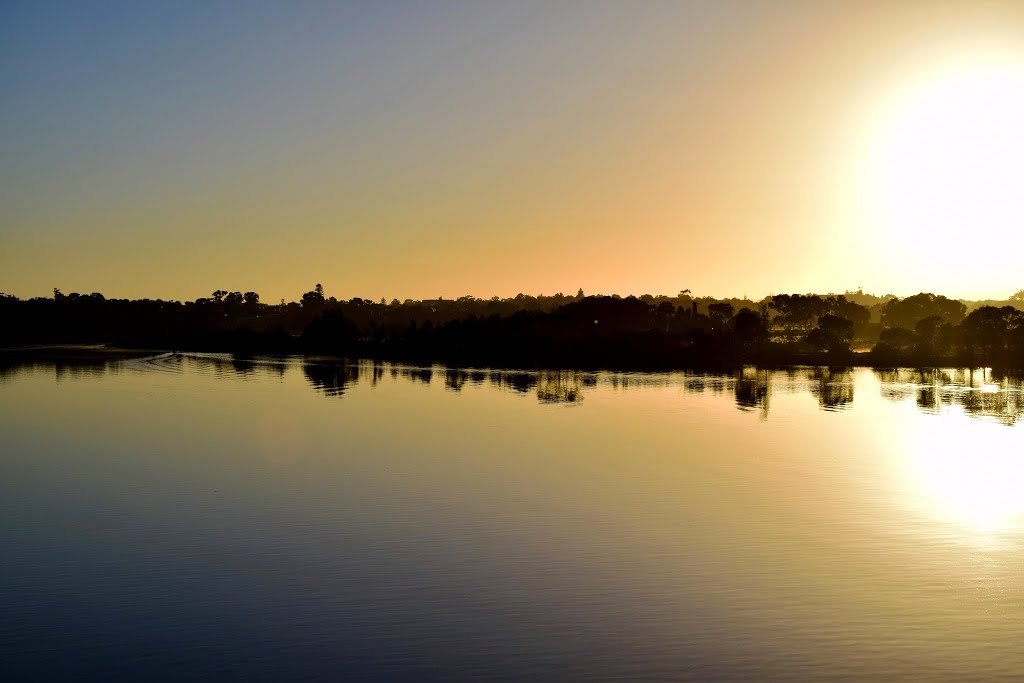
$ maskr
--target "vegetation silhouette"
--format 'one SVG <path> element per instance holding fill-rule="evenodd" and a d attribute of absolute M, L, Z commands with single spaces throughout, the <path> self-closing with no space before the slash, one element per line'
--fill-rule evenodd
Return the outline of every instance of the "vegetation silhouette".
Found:
<path fill-rule="evenodd" d="M 962 302 L 926 292 L 904 298 L 849 292 L 842 294 L 777 294 L 761 300 L 697 298 L 687 289 L 674 296 L 588 296 L 584 294 L 481 299 L 471 297 L 386 303 L 356 297 L 345 301 L 328 296 L 319 283 L 293 303 L 265 304 L 257 293 L 219 290 L 192 302 L 108 299 L 101 294 L 62 294 L 25 300 L 0 294 L 0 345 L 22 349 L 35 344 L 99 343 L 131 348 L 229 352 L 243 362 L 255 353 L 297 354 L 401 360 L 421 364 L 443 362 L 453 366 L 656 369 L 757 365 L 983 366 L 1024 368 L 1024 289 L 1002 302 Z M 455 391 L 466 379 L 456 376 L 444 380 Z"/>

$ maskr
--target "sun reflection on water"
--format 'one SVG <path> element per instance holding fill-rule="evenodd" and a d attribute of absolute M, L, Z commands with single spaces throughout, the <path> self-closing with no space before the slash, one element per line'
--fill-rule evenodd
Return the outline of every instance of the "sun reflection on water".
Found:
<path fill-rule="evenodd" d="M 945 521 L 953 522 L 979 536 L 991 540 L 1020 528 L 1024 517 L 1024 455 L 1020 451 L 1019 434 L 1014 430 L 997 429 L 979 430 L 979 424 L 958 411 L 947 411 L 938 420 L 928 420 L 910 435 L 907 442 L 910 467 L 913 479 L 931 512 Z"/>

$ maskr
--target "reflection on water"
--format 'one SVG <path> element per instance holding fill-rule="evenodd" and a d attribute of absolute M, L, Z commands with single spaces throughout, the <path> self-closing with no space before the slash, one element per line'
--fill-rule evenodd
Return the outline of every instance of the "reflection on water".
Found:
<path fill-rule="evenodd" d="M 767 370 L 759 370 L 751 368 L 742 370 L 736 379 L 734 392 L 737 406 L 740 410 L 758 410 L 762 419 L 767 419 L 770 408 L 770 396 L 772 373 Z"/>
<path fill-rule="evenodd" d="M 538 374 L 537 381 L 537 397 L 541 403 L 576 403 L 583 400 L 584 374 L 578 371 L 545 371 Z"/>
<path fill-rule="evenodd" d="M 811 391 L 818 399 L 819 403 L 823 409 L 837 411 L 847 408 L 853 402 L 853 383 L 851 374 L 848 369 L 837 370 L 830 368 L 815 367 L 811 372 L 809 378 Z"/>
<path fill-rule="evenodd" d="M 458 393 L 468 383 L 473 386 L 488 383 L 493 388 L 523 395 L 534 394 L 541 403 L 576 403 L 583 400 L 586 392 L 602 384 L 619 391 L 648 387 L 677 387 L 688 393 L 732 394 L 739 411 L 756 411 L 762 419 L 769 419 L 772 393 L 810 393 L 824 411 L 842 411 L 854 404 L 854 380 L 851 368 L 811 367 L 776 370 L 747 367 L 730 374 L 711 374 L 696 372 L 650 373 L 589 372 L 569 370 L 521 371 L 412 366 L 374 361 L 348 361 L 336 359 L 303 359 L 292 357 L 243 357 L 224 354 L 167 354 L 139 361 L 43 362 L 0 364 L 0 383 L 21 372 L 52 373 L 57 382 L 113 374 L 141 367 L 166 371 L 207 373 L 225 379 L 248 379 L 258 375 L 280 379 L 288 372 L 302 372 L 310 386 L 327 397 L 339 397 L 362 380 L 375 387 L 386 377 L 430 385 L 436 371 L 443 375 L 445 389 Z M 914 401 L 923 413 L 935 414 L 956 407 L 973 416 L 994 418 L 1011 426 L 1024 416 L 1024 374 L 982 368 L 934 368 L 930 369 L 880 369 L 871 371 L 880 381 L 880 394 L 893 402 Z"/>
<path fill-rule="evenodd" d="M 356 384 L 359 380 L 361 367 L 359 363 L 335 362 L 309 362 L 302 365 L 302 369 L 308 382 L 316 389 L 329 397 L 338 397 L 344 394 L 347 386 Z"/>
<path fill-rule="evenodd" d="M 0 383 L 12 379 L 20 373 L 43 372 L 53 375 L 57 382 L 86 378 L 94 378 L 109 374 L 116 374 L 122 370 L 123 363 L 112 361 L 48 361 L 6 362 L 0 361 Z"/>
<path fill-rule="evenodd" d="M 339 359 L 167 354 L 114 362 L 0 364 L 0 549 L 0 655 L 6 680 L 296 679 L 415 680 L 1016 680 L 1024 669 L 1024 429 L 1021 376 L 981 369 L 747 368 L 731 373 L 636 373 L 429 367 Z"/>
<path fill-rule="evenodd" d="M 992 417 L 1008 425 L 1014 425 L 1024 414 L 1024 377 L 1020 374 L 981 369 L 958 369 L 900 369 L 875 371 L 883 384 L 883 394 L 895 402 L 913 397 L 921 411 L 937 414 L 947 407 L 959 406 L 970 415 Z"/>
<path fill-rule="evenodd" d="M 461 391 L 468 378 L 468 373 L 460 369 L 447 369 L 445 372 L 445 387 L 453 391 Z"/>

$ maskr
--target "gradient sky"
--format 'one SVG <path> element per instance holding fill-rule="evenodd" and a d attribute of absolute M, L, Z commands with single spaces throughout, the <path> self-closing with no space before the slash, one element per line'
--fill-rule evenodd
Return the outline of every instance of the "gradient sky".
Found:
<path fill-rule="evenodd" d="M 320 281 L 329 295 L 378 299 L 564 293 L 678 293 L 760 297 L 773 292 L 864 290 L 903 295 L 923 290 L 975 298 L 1006 296 L 1024 287 L 1024 2 L 364 2 L 177 2 L 4 2 L 0 8 L 0 291 L 27 297 L 61 290 L 190 300 L 216 289 L 258 290 L 265 300 L 294 299 Z"/>

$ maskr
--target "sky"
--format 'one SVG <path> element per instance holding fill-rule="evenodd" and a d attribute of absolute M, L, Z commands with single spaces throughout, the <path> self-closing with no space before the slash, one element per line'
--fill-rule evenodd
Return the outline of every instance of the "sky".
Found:
<path fill-rule="evenodd" d="M 219 289 L 260 292 L 264 301 L 294 300 L 320 282 L 329 296 L 377 299 L 568 293 L 673 294 L 762 297 L 771 293 L 864 291 L 904 295 L 926 290 L 966 298 L 1006 298 L 1024 285 L 1024 2 L 919 2 L 655 2 L 216 2 L 7 2 L 0 4 L 0 291 L 24 297 L 97 290 L 110 297 L 193 299 Z"/>

